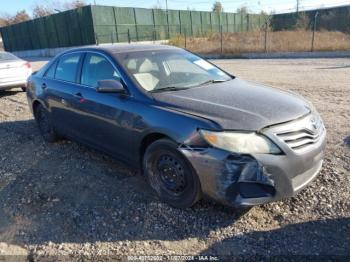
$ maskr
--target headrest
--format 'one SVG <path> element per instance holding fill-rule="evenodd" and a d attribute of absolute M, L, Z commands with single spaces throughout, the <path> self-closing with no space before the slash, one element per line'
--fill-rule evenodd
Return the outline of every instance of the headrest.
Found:
<path fill-rule="evenodd" d="M 138 71 L 140 72 L 138 73 L 146 73 L 151 72 L 153 68 L 153 64 L 152 63 L 149 59 L 145 59 L 141 65 L 140 66 Z"/>

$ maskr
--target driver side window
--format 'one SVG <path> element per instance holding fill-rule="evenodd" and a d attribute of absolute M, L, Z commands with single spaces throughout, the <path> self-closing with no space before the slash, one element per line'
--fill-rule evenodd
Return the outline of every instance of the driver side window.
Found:
<path fill-rule="evenodd" d="M 102 55 L 96 54 L 87 53 L 85 57 L 82 71 L 81 80 L 81 84 L 94 88 L 98 86 L 98 81 L 103 80 L 119 80 L 120 76 L 109 61 Z"/>

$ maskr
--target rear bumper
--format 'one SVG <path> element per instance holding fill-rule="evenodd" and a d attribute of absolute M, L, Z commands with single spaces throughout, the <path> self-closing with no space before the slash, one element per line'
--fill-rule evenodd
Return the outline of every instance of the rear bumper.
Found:
<path fill-rule="evenodd" d="M 321 169 L 326 141 L 326 131 L 316 144 L 314 144 L 310 150 L 301 154 L 294 154 L 290 152 L 282 155 L 271 155 L 267 154 L 245 155 L 235 154 L 222 150 L 214 148 L 208 148 L 201 150 L 192 150 L 188 148 L 181 148 L 182 153 L 187 157 L 198 174 L 201 184 L 203 193 L 210 198 L 227 205 L 237 207 L 248 207 L 282 199 L 294 196 L 314 180 Z"/>
<path fill-rule="evenodd" d="M 19 80 L 7 82 L 0 82 L 0 90 L 5 90 L 14 88 L 19 87 L 26 87 L 27 81 L 26 79 L 21 79 Z"/>

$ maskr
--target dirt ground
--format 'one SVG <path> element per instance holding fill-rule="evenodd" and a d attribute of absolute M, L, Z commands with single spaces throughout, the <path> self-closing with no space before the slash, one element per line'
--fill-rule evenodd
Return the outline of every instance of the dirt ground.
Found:
<path fill-rule="evenodd" d="M 39 134 L 27 104 L 25 94 L 19 90 L 0 92 L 0 260 L 7 255 L 15 255 L 20 259 L 37 260 L 82 258 L 93 260 L 98 257 L 108 259 L 129 255 L 214 255 L 224 258 L 231 256 L 255 257 L 306 256 L 320 255 L 350 257 L 350 59 L 295 59 L 291 60 L 216 60 L 215 63 L 239 77 L 295 91 L 313 102 L 323 118 L 328 132 L 328 141 L 324 166 L 318 178 L 306 189 L 292 199 L 255 207 L 247 212 L 238 211 L 210 202 L 202 201 L 190 209 L 182 210 L 172 208 L 162 203 L 149 192 L 147 184 L 126 166 L 102 154 L 70 141 L 64 141 L 54 144 L 45 144 Z M 33 67 L 39 68 L 43 62 L 33 62 Z"/>

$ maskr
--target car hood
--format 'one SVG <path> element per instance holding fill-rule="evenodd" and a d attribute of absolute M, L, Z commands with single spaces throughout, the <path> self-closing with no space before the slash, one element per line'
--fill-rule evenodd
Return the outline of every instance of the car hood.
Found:
<path fill-rule="evenodd" d="M 194 88 L 182 90 L 156 93 L 153 93 L 154 98 L 164 106 L 175 110 L 187 113 L 215 121 L 222 129 L 231 130 L 258 130 L 267 126 L 292 120 L 300 117 L 309 113 L 310 109 L 307 102 L 299 96 L 289 92 L 278 89 L 249 82 L 236 78 L 230 81 L 212 84 Z"/>

